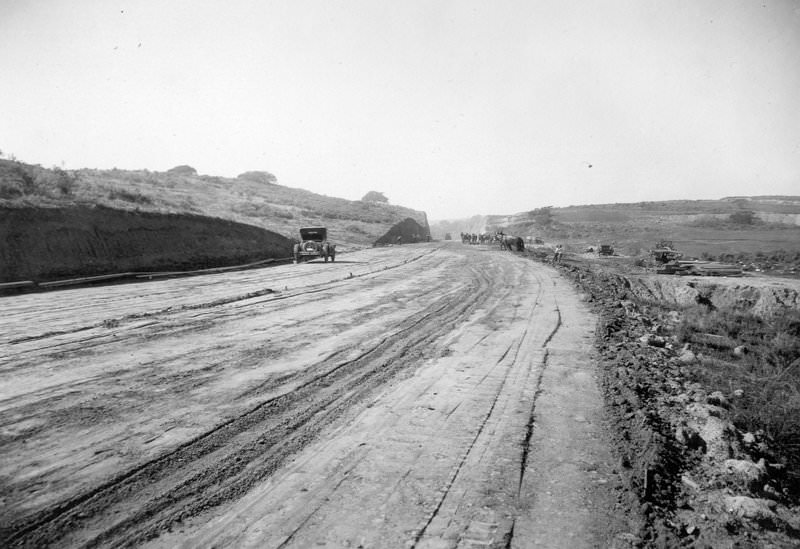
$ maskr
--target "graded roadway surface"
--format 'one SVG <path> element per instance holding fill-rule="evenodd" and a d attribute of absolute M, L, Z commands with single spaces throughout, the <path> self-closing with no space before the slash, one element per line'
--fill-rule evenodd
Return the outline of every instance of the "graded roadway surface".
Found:
<path fill-rule="evenodd" d="M 595 319 L 566 280 L 551 268 L 494 248 L 447 242 L 369 249 L 337 256 L 337 263 L 315 262 L 236 272 L 0 298 L 0 547 L 102 547 L 113 546 L 191 547 L 606 547 L 619 524 L 614 507 L 618 482 L 603 432 L 592 350 Z"/>

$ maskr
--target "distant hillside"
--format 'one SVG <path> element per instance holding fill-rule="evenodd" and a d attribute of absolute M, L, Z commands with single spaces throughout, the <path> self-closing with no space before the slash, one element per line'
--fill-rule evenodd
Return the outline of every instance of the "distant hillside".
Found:
<path fill-rule="evenodd" d="M 305 190 L 279 185 L 275 176 L 267 172 L 258 171 L 246 172 L 234 178 L 198 175 L 192 166 L 178 166 L 166 172 L 85 169 L 73 170 L 48 169 L 19 162 L 0 159 L 0 206 L 11 207 L 33 206 L 38 207 L 102 206 L 114 209 L 165 214 L 189 214 L 212 217 L 260 227 L 295 239 L 301 226 L 328 226 L 331 239 L 343 250 L 371 246 L 385 235 L 396 225 L 410 218 L 419 225 L 420 238 L 427 237 L 428 225 L 426 213 L 380 202 L 353 201 L 316 194 Z"/>
<path fill-rule="evenodd" d="M 800 253 L 800 197 L 784 196 L 760 196 L 756 197 L 730 197 L 717 200 L 677 201 L 605 204 L 554 208 L 546 207 L 509 215 L 474 216 L 466 219 L 437 222 L 430 227 L 434 238 L 442 238 L 447 231 L 456 239 L 460 232 L 492 232 L 498 229 L 510 234 L 544 238 L 548 243 L 560 242 L 575 250 L 595 247 L 602 243 L 612 244 L 621 253 L 635 255 L 645 252 L 662 239 L 672 240 L 685 253 L 700 257 L 703 253 L 714 255 L 743 252 L 752 253 L 780 250 Z"/>

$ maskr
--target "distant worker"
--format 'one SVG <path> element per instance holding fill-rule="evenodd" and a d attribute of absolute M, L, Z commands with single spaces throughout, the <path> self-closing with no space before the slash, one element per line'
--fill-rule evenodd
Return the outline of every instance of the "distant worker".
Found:
<path fill-rule="evenodd" d="M 401 245 L 403 240 L 402 236 L 400 235 L 399 234 L 396 238 L 396 244 Z"/>
<path fill-rule="evenodd" d="M 558 244 L 555 249 L 554 253 L 553 262 L 554 264 L 559 263 L 560 263 L 563 255 L 563 249 L 561 244 Z"/>

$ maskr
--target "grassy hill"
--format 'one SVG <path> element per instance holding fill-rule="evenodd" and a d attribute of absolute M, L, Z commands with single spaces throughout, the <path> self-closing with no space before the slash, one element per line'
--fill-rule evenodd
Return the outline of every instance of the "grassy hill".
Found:
<path fill-rule="evenodd" d="M 36 282 L 126 272 L 205 269 L 291 257 L 293 241 L 298 239 L 300 226 L 325 226 L 339 252 L 393 242 L 399 237 L 404 242 L 426 239 L 430 233 L 425 213 L 378 201 L 351 201 L 278 185 L 275 177 L 267 172 L 247 172 L 233 179 L 200 175 L 190 166 L 179 166 L 166 172 L 83 169 L 68 171 L 0 159 L 0 284 L 28 280 Z"/>
<path fill-rule="evenodd" d="M 692 201 L 686 200 L 577 206 L 557 208 L 546 207 L 510 215 L 477 216 L 462 220 L 434 223 L 431 227 L 432 234 L 439 239 L 448 231 L 456 238 L 461 231 L 476 232 L 501 230 L 510 234 L 543 238 L 547 242 L 564 244 L 568 250 L 579 251 L 602 244 L 611 244 L 619 253 L 634 256 L 645 254 L 661 239 L 672 240 L 679 250 L 693 257 L 719 257 L 723 255 L 783 254 L 792 258 L 800 253 L 800 196 L 755 196 Z"/>
<path fill-rule="evenodd" d="M 297 238 L 299 226 L 328 226 L 331 240 L 335 241 L 341 251 L 373 245 L 395 225 L 411 217 L 427 232 L 428 226 L 426 213 L 380 202 L 352 201 L 279 185 L 275 177 L 267 172 L 246 172 L 235 178 L 200 175 L 190 166 L 179 166 L 167 172 L 86 169 L 65 171 L 57 168 L 49 169 L 0 158 L 0 207 L 42 207 L 101 206 L 121 210 L 166 214 L 191 214 L 218 218 L 263 228 L 290 238 Z"/>

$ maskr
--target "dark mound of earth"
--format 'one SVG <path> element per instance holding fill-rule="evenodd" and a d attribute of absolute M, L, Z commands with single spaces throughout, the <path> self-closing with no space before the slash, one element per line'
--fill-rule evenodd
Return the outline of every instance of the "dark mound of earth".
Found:
<path fill-rule="evenodd" d="M 407 217 L 406 219 L 394 225 L 382 236 L 375 242 L 376 246 L 391 244 L 396 244 L 420 242 L 430 238 L 429 227 L 420 225 L 416 220 Z"/>
<path fill-rule="evenodd" d="M 292 241 L 282 235 L 257 227 L 231 221 L 195 215 L 140 212 L 100 207 L 75 206 L 60 208 L 38 208 L 34 207 L 0 208 L 0 283 L 24 280 L 42 281 L 75 276 L 89 276 L 131 271 L 186 270 L 230 266 L 274 258 L 287 258 L 291 256 Z"/>

